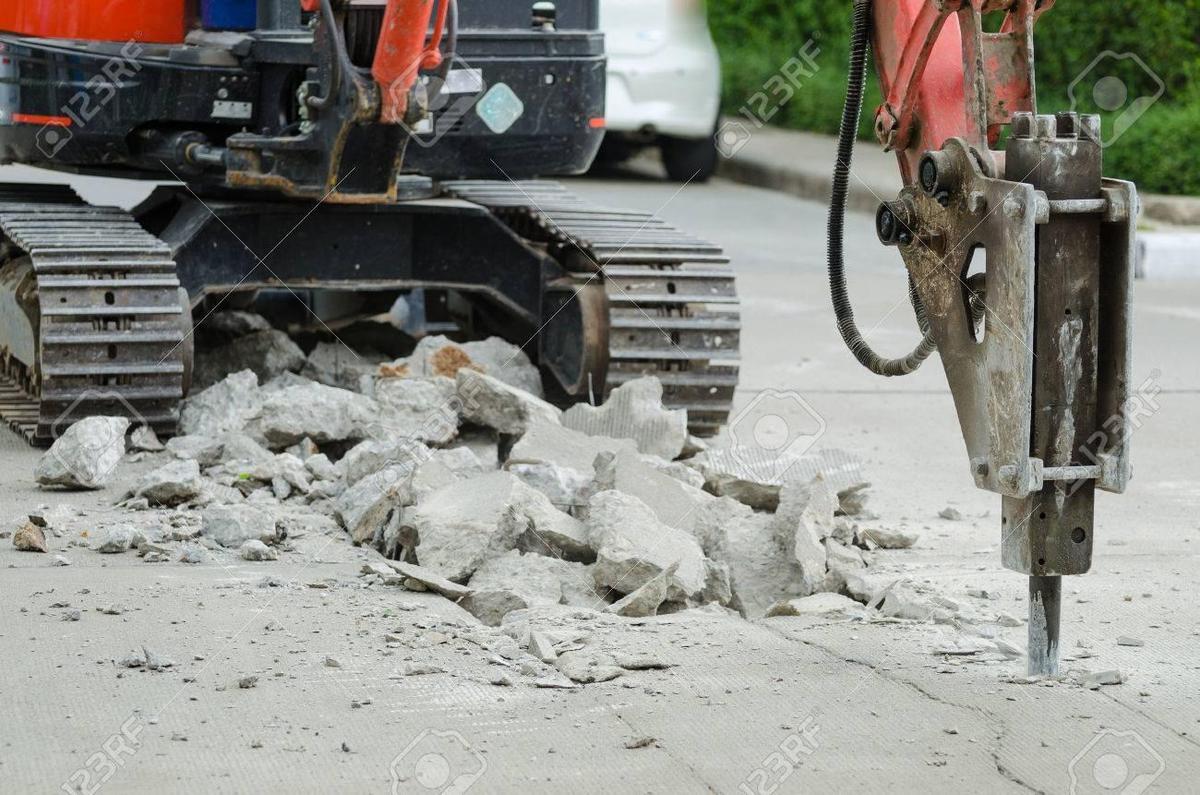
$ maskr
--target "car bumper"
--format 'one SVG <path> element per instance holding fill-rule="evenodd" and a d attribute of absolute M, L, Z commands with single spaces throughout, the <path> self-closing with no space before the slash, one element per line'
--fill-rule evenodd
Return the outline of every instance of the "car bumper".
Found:
<path fill-rule="evenodd" d="M 649 56 L 631 56 L 609 55 L 605 118 L 607 130 L 619 132 L 650 132 L 674 136 L 698 138 L 712 134 L 719 109 L 720 64 L 715 50 L 681 46 L 663 48 Z"/>

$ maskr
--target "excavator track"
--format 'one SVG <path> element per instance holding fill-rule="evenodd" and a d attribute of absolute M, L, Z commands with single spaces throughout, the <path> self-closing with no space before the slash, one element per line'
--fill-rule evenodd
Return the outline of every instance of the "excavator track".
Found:
<path fill-rule="evenodd" d="M 449 195 L 487 207 L 521 237 L 544 248 L 567 268 L 582 285 L 601 278 L 609 304 L 609 362 L 604 398 L 615 387 L 644 375 L 657 375 L 664 387 L 664 403 L 672 408 L 687 408 L 691 432 L 711 436 L 728 420 L 739 371 L 740 314 L 733 270 L 721 247 L 693 237 L 649 213 L 598 206 L 576 196 L 559 183 L 550 181 L 501 182 L 468 180 L 442 184 Z"/>
<path fill-rule="evenodd" d="M 32 443 L 49 443 L 78 418 L 96 414 L 124 415 L 163 434 L 175 433 L 190 351 L 189 318 L 184 316 L 174 262 L 169 247 L 145 231 L 127 211 L 87 204 L 67 186 L 0 183 L 0 280 L 9 314 L 0 330 L 0 416 Z"/>

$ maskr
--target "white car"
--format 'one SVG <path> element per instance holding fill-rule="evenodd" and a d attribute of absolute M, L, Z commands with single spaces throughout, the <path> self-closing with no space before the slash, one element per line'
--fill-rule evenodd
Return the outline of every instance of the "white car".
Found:
<path fill-rule="evenodd" d="M 668 176 L 679 181 L 704 181 L 713 173 L 718 159 L 714 136 L 720 100 L 720 59 L 708 27 L 704 0 L 600 0 L 600 26 L 605 35 L 607 61 L 606 136 L 600 160 L 617 163 L 645 146 L 658 146 Z"/>

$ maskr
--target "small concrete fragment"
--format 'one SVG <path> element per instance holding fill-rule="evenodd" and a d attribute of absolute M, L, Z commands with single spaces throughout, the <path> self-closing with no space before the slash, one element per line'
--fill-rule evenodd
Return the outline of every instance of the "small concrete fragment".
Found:
<path fill-rule="evenodd" d="M 193 499 L 199 495 L 203 489 L 204 483 L 201 477 L 199 465 L 195 460 L 174 460 L 173 461 L 144 475 L 135 487 L 133 494 L 134 498 L 145 498 L 152 505 L 175 506 Z"/>
<path fill-rule="evenodd" d="M 654 578 L 608 607 L 608 612 L 625 617 L 643 617 L 656 615 L 659 608 L 667 599 L 671 578 L 675 576 L 679 563 L 674 563 Z"/>
<path fill-rule="evenodd" d="M 818 593 L 810 596 L 792 599 L 777 603 L 767 610 L 766 617 L 789 616 L 816 616 L 838 618 L 852 618 L 864 615 L 864 606 L 849 598 L 836 593 Z"/>
<path fill-rule="evenodd" d="M 123 524 L 108 527 L 100 530 L 96 535 L 93 549 L 103 554 L 116 554 L 123 553 L 131 549 L 139 538 L 139 534 L 132 526 Z"/>
<path fill-rule="evenodd" d="M 950 521 L 961 521 L 963 517 L 960 511 L 953 507 L 949 506 L 939 511 L 938 516 L 939 518 Z"/>
<path fill-rule="evenodd" d="M 257 539 L 251 539 L 244 542 L 239 549 L 239 553 L 241 558 L 248 561 L 273 561 L 278 559 L 278 552 Z"/>
<path fill-rule="evenodd" d="M 202 467 L 208 467 L 220 463 L 224 445 L 221 439 L 205 435 L 175 436 L 166 442 L 166 450 L 178 459 L 194 459 Z"/>
<path fill-rule="evenodd" d="M 273 543 L 281 539 L 281 534 L 274 516 L 266 510 L 247 504 L 233 506 L 227 505 L 216 505 L 208 507 L 202 512 L 201 534 L 226 548 L 238 549 L 247 541 L 255 539 L 268 543 Z"/>
<path fill-rule="evenodd" d="M 663 388 L 660 381 L 651 375 L 624 383 L 612 391 L 603 405 L 596 407 L 578 403 L 562 414 L 562 422 L 565 427 L 593 436 L 633 440 L 639 451 L 669 460 L 677 458 L 683 449 L 688 435 L 686 410 L 665 409 L 662 403 Z"/>
<path fill-rule="evenodd" d="M 31 522 L 27 522 L 14 532 L 12 540 L 14 548 L 18 551 L 48 553 L 45 535 L 42 529 Z"/>
<path fill-rule="evenodd" d="M 131 421 L 124 417 L 91 416 L 75 422 L 58 438 L 40 460 L 35 470 L 35 479 L 40 486 L 60 486 L 69 489 L 102 489 L 126 451 L 126 432 Z"/>
<path fill-rule="evenodd" d="M 523 391 L 484 373 L 464 367 L 456 373 L 456 391 L 459 402 L 459 409 L 464 420 L 493 429 L 500 433 L 521 436 L 533 421 L 542 420 L 553 423 L 560 422 L 561 411 L 533 394 Z"/>
<path fill-rule="evenodd" d="M 586 649 L 567 652 L 558 656 L 554 666 L 572 681 L 581 684 L 588 684 L 609 681 L 623 674 L 623 669 L 616 665 L 613 657 L 607 653 Z"/>
<path fill-rule="evenodd" d="M 879 548 L 892 550 L 909 549 L 919 540 L 919 535 L 898 530 L 877 527 L 873 528 L 865 528 L 858 531 L 860 537 Z"/>

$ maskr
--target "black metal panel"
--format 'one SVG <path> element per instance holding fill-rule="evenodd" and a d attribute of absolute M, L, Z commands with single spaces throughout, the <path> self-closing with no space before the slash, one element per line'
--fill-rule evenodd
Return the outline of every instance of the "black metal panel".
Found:
<path fill-rule="evenodd" d="M 485 209 L 463 202 L 440 200 L 408 202 L 390 206 L 321 205 L 315 209 L 311 203 L 211 199 L 201 203 L 175 188 L 161 188 L 135 212 L 142 222 L 172 247 L 181 283 L 196 302 L 204 293 L 277 287 L 361 290 L 418 287 L 448 287 L 485 295 L 505 309 L 524 326 L 534 330 L 541 316 L 542 284 L 562 272 L 554 261 L 525 244 Z"/>

